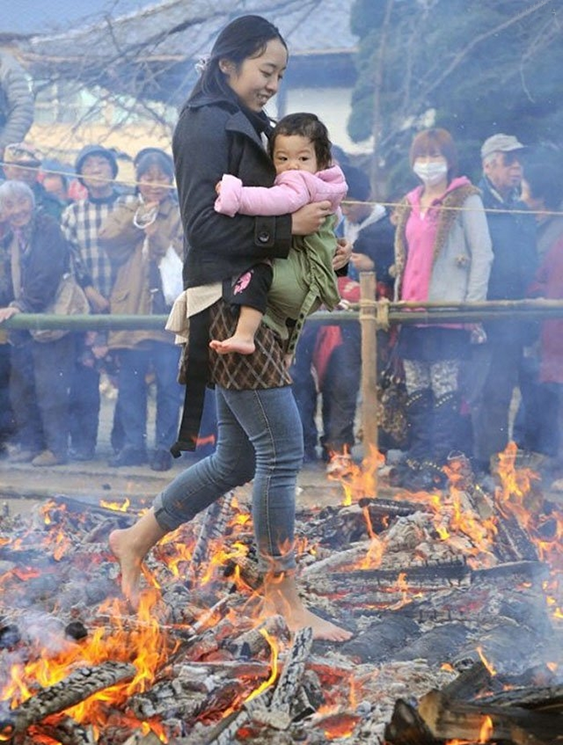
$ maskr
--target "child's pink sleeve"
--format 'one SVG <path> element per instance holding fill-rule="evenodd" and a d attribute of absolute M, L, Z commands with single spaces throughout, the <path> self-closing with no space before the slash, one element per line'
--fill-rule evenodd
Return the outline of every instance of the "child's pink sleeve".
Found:
<path fill-rule="evenodd" d="M 240 211 L 240 205 L 243 188 L 242 181 L 238 178 L 229 174 L 224 174 L 221 181 L 220 193 L 215 202 L 214 208 L 216 212 L 232 217 Z"/>
<path fill-rule="evenodd" d="M 221 184 L 221 193 L 215 204 L 215 209 L 224 214 L 232 215 L 236 213 L 248 215 L 271 216 L 278 216 L 294 212 L 310 202 L 311 198 L 309 187 L 308 175 L 298 171 L 280 173 L 272 187 L 243 187 L 239 179 L 232 176 L 223 176 Z"/>

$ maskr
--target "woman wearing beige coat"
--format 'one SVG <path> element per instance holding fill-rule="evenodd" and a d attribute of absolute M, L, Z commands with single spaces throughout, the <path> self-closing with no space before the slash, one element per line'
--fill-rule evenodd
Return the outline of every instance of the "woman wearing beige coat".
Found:
<path fill-rule="evenodd" d="M 167 314 L 176 294 L 181 291 L 181 261 L 183 249 L 183 236 L 178 206 L 173 191 L 173 168 L 171 159 L 163 152 L 151 150 L 138 160 L 136 171 L 139 195 L 124 197 L 107 218 L 100 231 L 99 241 L 115 267 L 116 277 L 110 297 L 111 314 L 130 315 Z M 147 374 L 153 373 L 156 385 L 156 414 L 154 448 L 149 460 L 152 470 L 169 470 L 172 461 L 169 448 L 176 438 L 181 397 L 181 389 L 177 381 L 179 351 L 171 334 L 163 329 L 115 330 L 109 334 L 108 346 L 118 355 L 119 417 L 124 435 L 124 447 L 109 461 L 112 466 L 138 465 L 147 461 Z M 162 280 L 172 277 L 172 282 Z"/>

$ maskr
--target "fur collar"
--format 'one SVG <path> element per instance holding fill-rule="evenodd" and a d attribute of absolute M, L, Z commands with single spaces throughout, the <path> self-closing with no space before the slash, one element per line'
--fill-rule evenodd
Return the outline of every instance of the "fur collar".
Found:
<path fill-rule="evenodd" d="M 439 210 L 436 238 L 433 250 L 433 265 L 445 244 L 452 227 L 459 215 L 458 211 L 469 197 L 481 193 L 478 188 L 469 183 L 465 183 L 449 191 L 439 200 L 440 204 L 432 209 Z M 407 195 L 400 203 L 397 209 L 397 222 L 395 240 L 395 261 L 394 274 L 401 281 L 404 272 L 407 253 L 406 226 L 412 211 L 412 204 Z"/>

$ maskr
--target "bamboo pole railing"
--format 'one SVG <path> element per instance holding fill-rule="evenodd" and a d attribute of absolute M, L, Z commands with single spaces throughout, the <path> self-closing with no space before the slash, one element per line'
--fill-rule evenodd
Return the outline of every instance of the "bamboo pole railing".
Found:
<path fill-rule="evenodd" d="M 374 272 L 363 272 L 360 278 L 361 299 L 359 303 L 351 305 L 349 310 L 335 312 L 317 311 L 306 322 L 335 325 L 343 323 L 360 323 L 362 328 L 362 407 L 361 414 L 366 452 L 372 447 L 377 449 L 377 425 L 373 413 L 376 409 L 377 342 L 375 330 L 397 324 L 451 323 L 462 324 L 507 320 L 520 321 L 542 321 L 563 318 L 563 300 L 530 299 L 471 302 L 390 302 L 386 300 L 376 300 L 375 295 L 376 278 Z M 64 316 L 19 313 L 0 325 L 0 329 L 26 330 L 45 329 L 67 329 L 74 332 L 97 330 L 163 329 L 167 319 L 167 315 L 84 315 Z"/>
<path fill-rule="evenodd" d="M 377 309 L 387 305 L 387 316 L 389 324 L 432 323 L 438 322 L 461 323 L 474 323 L 482 321 L 511 320 L 518 318 L 524 320 L 547 320 L 563 317 L 563 300 L 538 300 L 525 300 L 487 301 L 472 303 L 412 303 L 376 301 L 376 316 L 379 320 L 382 315 Z M 71 331 L 100 330 L 163 329 L 167 319 L 167 315 L 120 315 L 100 314 L 64 316 L 43 314 L 28 314 L 20 313 L 0 324 L 0 329 L 24 330 L 29 329 L 67 329 Z M 350 305 L 350 310 L 335 312 L 318 311 L 309 317 L 307 322 L 336 324 L 360 321 L 360 303 Z"/>

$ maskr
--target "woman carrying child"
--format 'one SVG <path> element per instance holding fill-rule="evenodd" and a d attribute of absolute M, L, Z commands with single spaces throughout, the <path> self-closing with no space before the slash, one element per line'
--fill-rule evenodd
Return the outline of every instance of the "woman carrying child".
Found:
<path fill-rule="evenodd" d="M 277 28 L 259 16 L 243 16 L 231 22 L 219 35 L 200 79 L 181 113 L 173 143 L 180 207 L 186 239 L 185 280 L 188 288 L 189 340 L 187 346 L 187 391 L 195 386 L 194 398 L 201 402 L 208 372 L 215 386 L 218 415 L 218 439 L 216 452 L 183 472 L 156 498 L 154 505 L 132 528 L 111 533 L 110 544 L 121 565 L 123 590 L 135 605 L 138 599 L 141 562 L 149 550 L 166 534 L 193 517 L 231 489 L 253 479 L 252 514 L 258 552 L 265 575 L 265 614 L 283 614 L 292 630 L 311 625 L 315 638 L 342 642 L 351 634 L 305 609 L 295 582 L 294 526 L 296 481 L 303 457 L 302 428 L 284 361 L 284 342 L 263 323 L 255 335 L 255 351 L 249 355 L 233 354 L 220 355 L 209 348 L 209 338 L 232 337 L 238 316 L 222 298 L 223 283 L 264 259 L 286 258 L 293 235 L 308 235 L 318 230 L 332 210 L 329 201 L 310 203 L 293 214 L 276 217 L 225 216 L 215 212 L 216 186 L 225 172 L 237 176 L 243 183 L 271 187 L 277 174 L 261 138 L 270 132 L 270 123 L 262 108 L 277 91 L 288 61 L 287 47 Z M 347 251 L 341 250 L 335 262 L 338 267 L 347 262 Z M 193 416 L 193 438 L 197 437 L 198 416 Z"/>

